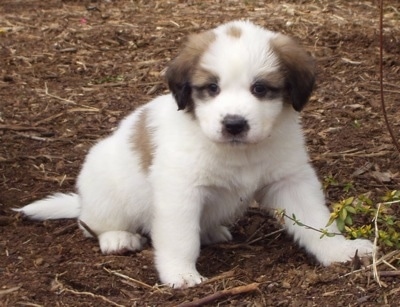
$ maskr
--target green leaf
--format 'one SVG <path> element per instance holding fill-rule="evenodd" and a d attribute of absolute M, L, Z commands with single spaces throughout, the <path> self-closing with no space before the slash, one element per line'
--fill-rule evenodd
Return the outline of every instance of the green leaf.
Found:
<path fill-rule="evenodd" d="M 343 220 L 339 219 L 336 220 L 338 229 L 342 232 L 344 231 L 345 225 Z"/>
<path fill-rule="evenodd" d="M 356 209 L 352 206 L 347 206 L 345 207 L 348 212 L 352 214 L 356 214 Z"/>
<path fill-rule="evenodd" d="M 346 199 L 344 203 L 346 205 L 351 205 L 353 202 L 354 201 L 354 197 L 350 197 Z"/>
<path fill-rule="evenodd" d="M 343 208 L 340 213 L 339 215 L 339 219 L 343 221 L 345 221 L 347 217 L 347 212 L 346 208 Z"/>
<path fill-rule="evenodd" d="M 349 226 L 353 225 L 353 221 L 351 216 L 349 215 L 347 215 L 347 216 L 344 222 L 345 222 L 346 225 L 351 225 Z"/>

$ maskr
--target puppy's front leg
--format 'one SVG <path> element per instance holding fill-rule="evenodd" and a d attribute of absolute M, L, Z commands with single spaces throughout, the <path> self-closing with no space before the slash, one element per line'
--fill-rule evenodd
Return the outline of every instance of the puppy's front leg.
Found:
<path fill-rule="evenodd" d="M 196 261 L 199 255 L 200 249 L 200 227 L 201 203 L 198 191 L 194 190 L 190 187 L 180 185 L 178 190 L 176 185 L 164 184 L 160 184 L 155 187 L 154 212 L 152 231 L 152 239 L 155 252 L 155 261 L 161 282 L 175 288 L 184 288 L 193 286 L 202 282 L 205 279 L 196 271 Z"/>
<path fill-rule="evenodd" d="M 330 212 L 326 206 L 324 197 L 321 185 L 314 171 L 310 165 L 306 164 L 295 172 L 289 176 L 280 180 L 265 188 L 262 194 L 263 198 L 261 202 L 265 206 L 279 210 L 285 210 L 286 214 L 290 217 L 294 214 L 297 220 L 306 225 L 318 229 L 325 229 L 330 216 Z M 325 236 L 321 238 L 321 233 L 303 226 L 299 226 L 292 221 L 285 217 L 285 226 L 289 233 L 293 235 L 295 240 L 309 252 L 315 256 L 319 262 L 324 265 L 328 265 L 334 262 L 344 262 L 350 260 L 355 254 L 358 249 L 358 256 L 370 255 L 373 249 L 373 244 L 368 240 L 356 239 L 358 240 L 346 240 L 344 236 L 338 235 L 331 237 Z M 334 223 L 328 227 L 328 232 L 339 233 L 338 226 Z"/>

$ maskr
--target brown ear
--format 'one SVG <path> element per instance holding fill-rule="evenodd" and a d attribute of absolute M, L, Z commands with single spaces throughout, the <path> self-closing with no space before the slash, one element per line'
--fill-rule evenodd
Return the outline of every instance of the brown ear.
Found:
<path fill-rule="evenodd" d="M 283 71 L 285 80 L 285 90 L 287 94 L 287 99 L 296 111 L 301 111 L 307 102 L 312 92 L 315 81 L 315 61 L 310 54 L 301 47 L 292 39 L 284 35 L 279 34 L 278 36 L 271 41 L 271 46 L 273 50 L 278 56 L 280 60 L 281 67 Z"/>
<path fill-rule="evenodd" d="M 211 31 L 201 33 L 189 36 L 182 51 L 169 65 L 166 72 L 166 78 L 170 89 L 175 99 L 179 110 L 185 109 L 190 112 L 193 108 L 192 92 L 191 83 L 191 78 L 199 62 L 202 55 L 207 49 L 208 47 L 215 38 L 215 34 Z"/>

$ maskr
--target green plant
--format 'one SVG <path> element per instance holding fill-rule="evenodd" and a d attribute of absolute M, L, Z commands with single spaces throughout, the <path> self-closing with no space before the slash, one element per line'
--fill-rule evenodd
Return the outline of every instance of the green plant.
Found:
<path fill-rule="evenodd" d="M 123 82 L 125 78 L 124 77 L 123 75 L 109 75 L 111 76 L 106 76 L 99 79 L 94 80 L 93 83 L 96 84 L 113 83 Z"/>
<path fill-rule="evenodd" d="M 351 190 L 354 190 L 354 186 L 352 182 L 339 183 L 339 181 L 331 174 L 327 176 L 326 176 L 323 181 L 323 186 L 324 190 L 328 189 L 330 187 L 342 187 L 342 190 L 347 193 Z"/>
<path fill-rule="evenodd" d="M 388 191 L 381 199 L 381 202 L 375 202 L 365 195 L 361 195 L 357 197 L 350 197 L 333 204 L 333 210 L 327 225 L 328 226 L 334 222 L 336 222 L 339 230 L 345 234 L 348 238 L 371 238 L 376 235 L 373 225 L 376 224 L 378 231 L 378 242 L 382 245 L 389 247 L 400 248 L 400 221 L 396 215 L 394 206 L 400 204 L 400 191 Z M 362 220 L 362 222 L 355 224 L 355 219 Z"/>

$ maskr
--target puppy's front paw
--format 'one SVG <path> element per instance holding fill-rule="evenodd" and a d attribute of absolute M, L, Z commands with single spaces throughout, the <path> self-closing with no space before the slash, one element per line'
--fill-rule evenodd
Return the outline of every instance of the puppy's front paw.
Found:
<path fill-rule="evenodd" d="M 209 230 L 204 234 L 201 237 L 201 242 L 203 245 L 207 245 L 217 243 L 225 242 L 230 241 L 232 240 L 232 236 L 229 230 L 226 226 L 225 226 L 220 225 L 216 227 Z"/>
<path fill-rule="evenodd" d="M 318 260 L 324 265 L 327 266 L 335 262 L 346 262 L 353 259 L 352 258 L 356 255 L 356 250 L 359 257 L 371 256 L 374 248 L 373 242 L 364 239 L 348 240 L 341 238 L 341 240 L 334 240 L 331 245 L 321 246 L 321 252 L 317 256 Z M 334 237 L 330 239 L 335 239 Z"/>
<path fill-rule="evenodd" d="M 192 287 L 208 279 L 199 274 L 196 270 L 192 270 L 192 271 L 181 272 L 181 273 L 176 272 L 172 272 L 160 275 L 161 275 L 160 278 L 163 284 L 165 284 L 173 288 L 180 289 L 182 289 Z"/>

